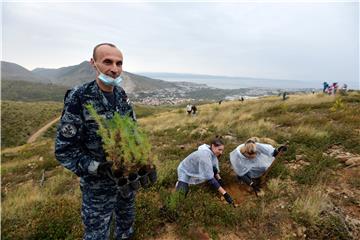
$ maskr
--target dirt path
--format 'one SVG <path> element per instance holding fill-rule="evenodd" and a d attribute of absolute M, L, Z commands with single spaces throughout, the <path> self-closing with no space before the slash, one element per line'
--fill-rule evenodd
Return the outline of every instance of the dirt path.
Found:
<path fill-rule="evenodd" d="M 59 121 L 60 117 L 58 117 L 54 119 L 41 128 L 31 136 L 30 137 L 27 141 L 27 143 L 32 143 L 42 134 L 54 124 L 58 121 Z"/>

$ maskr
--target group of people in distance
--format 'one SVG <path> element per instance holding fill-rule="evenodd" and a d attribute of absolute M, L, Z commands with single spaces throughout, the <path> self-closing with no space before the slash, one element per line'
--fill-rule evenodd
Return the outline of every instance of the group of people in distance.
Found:
<path fill-rule="evenodd" d="M 334 95 L 336 94 L 339 87 L 338 83 L 336 82 L 335 82 L 330 85 L 329 83 L 325 82 L 323 82 L 323 93 L 327 93 L 329 95 Z M 342 91 L 347 92 L 347 85 L 348 84 L 344 83 L 341 89 Z"/>
<path fill-rule="evenodd" d="M 229 204 L 234 205 L 234 200 L 224 188 L 224 183 L 220 175 L 219 158 L 224 153 L 224 143 L 221 138 L 217 137 L 208 145 L 206 144 L 199 146 L 197 150 L 193 152 L 181 161 L 177 169 L 178 176 L 178 180 L 175 187 L 176 191 L 180 191 L 187 195 L 189 191 L 189 185 L 194 185 L 206 182 L 215 190 L 219 192 Z M 238 181 L 247 184 L 256 194 L 260 191 L 261 177 L 265 175 L 274 161 L 276 157 L 287 150 L 287 146 L 285 145 L 275 148 L 271 145 L 258 142 L 257 138 L 250 138 L 244 143 L 235 148 L 230 154 L 230 162 Z"/>

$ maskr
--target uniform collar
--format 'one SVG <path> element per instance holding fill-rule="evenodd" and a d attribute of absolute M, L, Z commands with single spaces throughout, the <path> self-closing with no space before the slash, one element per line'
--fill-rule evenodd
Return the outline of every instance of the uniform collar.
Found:
<path fill-rule="evenodd" d="M 109 111 L 113 109 L 115 109 L 116 105 L 118 102 L 117 100 L 119 93 L 116 87 L 114 87 L 113 91 L 115 102 L 115 106 L 112 106 L 107 99 L 95 80 L 94 87 L 95 95 L 96 93 L 97 97 L 103 105 L 106 110 Z"/>

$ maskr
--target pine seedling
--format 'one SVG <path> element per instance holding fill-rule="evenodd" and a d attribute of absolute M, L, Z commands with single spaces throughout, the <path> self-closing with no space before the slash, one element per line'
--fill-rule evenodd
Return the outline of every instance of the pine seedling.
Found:
<path fill-rule="evenodd" d="M 133 119 L 127 115 L 122 117 L 119 113 L 115 113 L 111 119 L 106 119 L 98 114 L 92 105 L 87 105 L 86 107 L 90 114 L 97 123 L 99 127 L 97 134 L 102 138 L 104 151 L 106 152 L 110 160 L 112 160 L 116 169 L 123 169 L 124 167 L 128 168 L 134 166 L 147 164 L 151 164 L 150 155 L 151 149 L 151 145 L 145 133 L 141 130 Z"/>

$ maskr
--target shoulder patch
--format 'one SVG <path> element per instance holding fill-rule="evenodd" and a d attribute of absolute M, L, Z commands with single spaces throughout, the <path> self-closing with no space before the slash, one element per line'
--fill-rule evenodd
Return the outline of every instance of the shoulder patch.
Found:
<path fill-rule="evenodd" d="M 62 126 L 60 131 L 62 136 L 64 136 L 66 138 L 71 138 L 75 136 L 77 132 L 77 128 L 72 124 L 67 123 Z"/>

